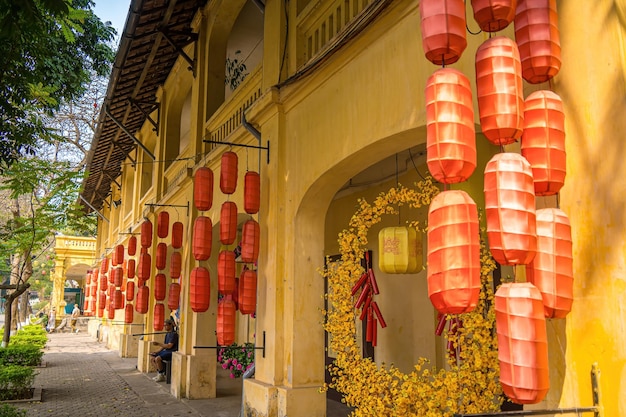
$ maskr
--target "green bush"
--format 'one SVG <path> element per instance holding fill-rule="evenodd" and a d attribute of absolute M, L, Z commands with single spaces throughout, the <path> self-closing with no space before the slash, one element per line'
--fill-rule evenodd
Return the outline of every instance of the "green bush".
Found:
<path fill-rule="evenodd" d="M 11 336 L 10 341 L 10 345 L 30 345 L 38 347 L 39 349 L 43 349 L 47 342 L 47 335 L 44 329 L 39 325 L 27 325 L 20 329 L 15 335 Z"/>
<path fill-rule="evenodd" d="M 0 366 L 7 365 L 34 366 L 39 366 L 41 363 L 41 359 L 43 355 L 43 351 L 39 347 L 32 345 L 15 345 L 11 344 L 6 348 L 0 350 Z"/>
<path fill-rule="evenodd" d="M 0 367 L 0 401 L 15 399 L 29 398 L 31 394 L 31 388 L 33 384 L 35 376 L 34 368 L 30 367 L 14 365 L 7 365 Z"/>
<path fill-rule="evenodd" d="M 1 405 L 0 406 L 0 416 L 3 417 L 26 417 L 26 410 L 20 410 L 14 407 L 7 404 L 3 404 Z"/>

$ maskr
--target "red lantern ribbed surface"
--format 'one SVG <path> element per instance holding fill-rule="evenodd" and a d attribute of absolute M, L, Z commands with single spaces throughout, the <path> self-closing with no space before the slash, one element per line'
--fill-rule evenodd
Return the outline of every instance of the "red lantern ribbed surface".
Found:
<path fill-rule="evenodd" d="M 523 129 L 523 116 L 524 106 L 523 85 L 519 52 L 516 43 L 507 37 L 497 36 L 486 41 L 478 48 L 475 59 L 477 96 L 481 127 L 483 133 L 490 142 L 498 146 L 513 143 L 521 137 Z"/>
<path fill-rule="evenodd" d="M 159 331 L 163 330 L 165 317 L 164 304 L 160 303 L 156 303 L 154 307 L 154 315 L 153 328 L 155 331 Z"/>
<path fill-rule="evenodd" d="M 517 0 L 472 0 L 471 2 L 475 19 L 483 31 L 490 32 L 496 32 L 505 28 L 512 22 L 515 17 L 517 2 Z"/>
<path fill-rule="evenodd" d="M 227 298 L 223 298 L 218 304 L 217 323 L 216 329 L 217 333 L 217 341 L 219 346 L 229 346 L 235 342 L 236 305 L 233 301 Z"/>
<path fill-rule="evenodd" d="M 97 283 L 94 283 L 90 288 L 90 295 L 92 296 L 96 296 L 97 294 Z"/>
<path fill-rule="evenodd" d="M 168 308 L 173 311 L 179 308 L 179 303 L 180 297 L 181 287 L 179 283 L 172 283 L 169 285 L 168 298 Z"/>
<path fill-rule="evenodd" d="M 524 123 L 524 129 L 521 142 L 521 154 L 529 161 L 533 173 L 535 194 L 541 196 L 557 194 L 564 184 L 566 172 L 565 127 L 565 119 L 562 99 L 552 91 L 542 90 L 531 93 L 525 100 Z"/>
<path fill-rule="evenodd" d="M 500 382 L 504 392 L 513 402 L 520 404 L 534 404 L 540 402 L 545 396 L 549 388 L 549 373 L 547 335 L 541 295 L 538 289 L 530 283 L 505 283 L 496 291 L 495 300 L 496 326 L 498 341 L 498 356 L 500 364 Z"/>
<path fill-rule="evenodd" d="M 195 267 L 192 271 L 190 279 L 190 301 L 191 307 L 194 312 L 202 312 L 207 311 L 210 305 L 210 278 L 209 271 L 202 267 Z"/>
<path fill-rule="evenodd" d="M 447 65 L 457 62 L 467 45 L 466 34 L 465 5 L 463 0 L 423 0 L 419 2 L 419 7 L 421 19 L 421 29 L 422 43 L 425 55 L 428 60 L 437 65 Z"/>
<path fill-rule="evenodd" d="M 203 216 L 198 216 L 194 222 L 193 239 L 193 247 L 192 245 L 194 259 L 200 261 L 209 259 L 212 247 L 212 223 L 209 217 Z"/>
<path fill-rule="evenodd" d="M 163 242 L 159 242 L 157 246 L 156 255 L 156 260 L 155 265 L 158 270 L 162 270 L 165 269 L 167 261 L 167 244 Z"/>
<path fill-rule="evenodd" d="M 161 273 L 160 273 L 155 276 L 154 287 L 154 296 L 157 301 L 162 301 L 165 299 L 166 295 L 166 278 L 165 274 Z"/>
<path fill-rule="evenodd" d="M 109 258 L 103 258 L 101 262 L 100 271 L 101 274 L 105 274 L 108 272 L 109 268 Z"/>
<path fill-rule="evenodd" d="M 236 153 L 231 151 L 228 151 L 223 154 L 221 159 L 220 182 L 220 189 L 225 194 L 233 194 L 236 190 L 238 175 L 238 157 Z"/>
<path fill-rule="evenodd" d="M 119 267 L 117 267 L 112 269 L 111 273 L 113 277 L 113 284 L 117 287 L 118 287 L 122 286 L 123 280 L 123 268 Z"/>
<path fill-rule="evenodd" d="M 180 252 L 173 252 L 170 259 L 170 278 L 175 279 L 176 279 L 180 278 L 181 274 L 182 256 Z"/>
<path fill-rule="evenodd" d="M 125 295 L 126 301 L 132 301 L 134 300 L 135 292 L 135 283 L 132 281 L 127 281 L 126 286 Z"/>
<path fill-rule="evenodd" d="M 124 306 L 124 295 L 123 295 L 121 290 L 117 289 L 113 292 L 112 302 L 114 310 L 115 309 L 122 309 Z"/>
<path fill-rule="evenodd" d="M 126 324 L 128 324 L 132 323 L 134 318 L 134 314 L 133 305 L 127 303 L 125 306 L 125 318 L 124 320 Z"/>
<path fill-rule="evenodd" d="M 157 221 L 157 236 L 160 238 L 165 238 L 168 236 L 169 228 L 169 213 L 165 211 L 163 211 L 158 214 Z"/>
<path fill-rule="evenodd" d="M 443 68 L 434 72 L 428 79 L 425 92 L 426 102 L 427 136 L 427 163 L 429 171 L 437 181 L 447 184 L 457 183 L 467 180 L 475 170 L 477 157 L 472 96 L 470 82 L 464 74 L 457 70 L 449 68 Z"/>
<path fill-rule="evenodd" d="M 244 209 L 246 213 L 251 214 L 255 214 L 259 212 L 260 206 L 260 173 L 252 171 L 247 171 L 244 177 Z"/>
<path fill-rule="evenodd" d="M 533 260 L 537 247 L 535 198 L 532 171 L 529 163 L 521 155 L 514 153 L 501 153 L 495 155 L 486 165 L 484 176 L 484 184 L 485 206 L 488 241 L 491 252 L 495 260 L 502 265 L 511 265 L 528 264 Z"/>
<path fill-rule="evenodd" d="M 99 277 L 99 287 L 101 291 L 105 291 L 108 286 L 108 279 L 107 275 L 103 274 L 100 274 Z"/>
<path fill-rule="evenodd" d="M 213 197 L 214 175 L 212 170 L 206 167 L 202 167 L 195 171 L 194 184 L 194 204 L 197 210 L 202 211 L 208 210 L 212 207 Z"/>
<path fill-rule="evenodd" d="M 230 251 L 220 251 L 218 259 L 218 291 L 223 294 L 232 294 L 235 290 L 236 265 L 234 252 Z"/>
<path fill-rule="evenodd" d="M 98 295 L 97 304 L 97 308 L 100 310 L 104 310 L 106 306 L 107 298 L 106 291 L 100 291 Z"/>
<path fill-rule="evenodd" d="M 257 271 L 245 269 L 242 273 L 239 280 L 238 293 L 238 305 L 239 309 L 242 314 L 252 314 L 256 312 L 257 279 Z"/>
<path fill-rule="evenodd" d="M 124 260 L 124 256 L 125 250 L 124 245 L 120 244 L 116 245 L 114 252 L 115 254 L 115 263 L 113 263 L 114 266 L 122 264 Z"/>
<path fill-rule="evenodd" d="M 132 236 L 129 238 L 128 247 L 128 254 L 129 256 L 133 256 L 136 254 L 137 244 L 137 240 L 136 236 Z"/>
<path fill-rule="evenodd" d="M 109 270 L 108 277 L 108 282 L 109 284 L 113 284 L 114 282 L 114 273 L 112 269 L 110 272 Z"/>
<path fill-rule="evenodd" d="M 547 81 L 559 72 L 561 65 L 561 51 L 556 0 L 518 0 L 518 4 L 515 19 L 515 38 L 519 48 L 521 60 L 523 78 L 530 83 L 535 84 Z"/>
<path fill-rule="evenodd" d="M 137 276 L 139 280 L 144 281 L 148 280 L 150 278 L 151 266 L 151 255 L 147 253 L 141 253 L 139 259 L 139 264 L 137 270 Z"/>
<path fill-rule="evenodd" d="M 428 295 L 434 307 L 442 314 L 459 314 L 472 311 L 478 303 L 480 288 L 480 249 L 478 215 L 476 204 L 467 193 L 461 190 L 450 190 L 441 192 L 431 202 L 428 214 L 428 228 L 427 237 L 428 241 L 427 264 Z"/>
<path fill-rule="evenodd" d="M 136 269 L 136 263 L 135 259 L 129 259 L 127 265 L 127 276 L 129 279 L 133 279 L 135 277 Z"/>
<path fill-rule="evenodd" d="M 183 233 L 183 223 L 181 222 L 174 222 L 172 226 L 172 237 L 171 244 L 174 249 L 179 249 L 182 247 Z"/>
<path fill-rule="evenodd" d="M 144 314 L 148 312 L 149 290 L 148 286 L 143 285 L 138 287 L 137 291 L 136 298 L 135 310 L 140 314 Z"/>
<path fill-rule="evenodd" d="M 243 262 L 252 263 L 256 262 L 258 258 L 260 234 L 260 225 L 254 220 L 249 220 L 244 223 L 242 234 L 241 253 L 241 258 Z"/>
<path fill-rule="evenodd" d="M 538 209 L 536 213 L 537 225 L 537 253 L 534 259 L 526 268 L 527 281 L 533 283 L 541 293 L 546 318 L 564 318 L 571 310 L 573 299 L 573 264 L 571 226 L 567 215 L 559 209 L 555 208 Z"/>
<path fill-rule="evenodd" d="M 141 240 L 141 245 L 143 248 L 147 248 L 151 246 L 152 245 L 152 241 L 153 227 L 152 222 L 148 220 L 146 220 L 142 223 L 141 228 L 141 234 L 140 232 Z"/>
<path fill-rule="evenodd" d="M 232 244 L 235 240 L 237 235 L 237 207 L 235 203 L 231 201 L 227 201 L 222 204 L 221 208 L 220 219 L 220 240 L 224 245 L 228 245 Z"/>
<path fill-rule="evenodd" d="M 109 320 L 113 320 L 115 317 L 115 309 L 112 303 L 107 307 L 107 317 Z"/>

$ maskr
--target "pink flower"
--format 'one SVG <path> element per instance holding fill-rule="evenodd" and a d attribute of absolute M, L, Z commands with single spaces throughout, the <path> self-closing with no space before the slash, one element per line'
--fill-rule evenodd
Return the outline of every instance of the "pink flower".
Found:
<path fill-rule="evenodd" d="M 237 370 L 242 370 L 242 365 L 241 364 L 237 364 Z"/>
<path fill-rule="evenodd" d="M 232 359 L 232 362 L 235 366 L 238 362 L 237 359 Z"/>
<path fill-rule="evenodd" d="M 227 369 L 228 367 L 227 363 L 224 363 L 222 366 L 223 369 Z"/>
<path fill-rule="evenodd" d="M 230 378 L 235 378 L 235 376 L 232 372 L 230 375 Z"/>

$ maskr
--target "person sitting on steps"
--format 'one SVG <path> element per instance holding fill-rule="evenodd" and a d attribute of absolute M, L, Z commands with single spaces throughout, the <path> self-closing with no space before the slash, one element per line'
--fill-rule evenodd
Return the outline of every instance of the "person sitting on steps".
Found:
<path fill-rule="evenodd" d="M 158 382 L 166 381 L 165 372 L 165 366 L 163 361 L 171 361 L 172 353 L 178 350 L 178 335 L 174 326 L 174 322 L 172 318 L 168 318 L 164 324 L 166 332 L 164 343 L 161 343 L 157 341 L 153 341 L 152 344 L 161 348 L 161 350 L 150 353 L 152 357 L 151 361 L 155 366 L 157 370 L 157 376 L 152 379 Z"/>

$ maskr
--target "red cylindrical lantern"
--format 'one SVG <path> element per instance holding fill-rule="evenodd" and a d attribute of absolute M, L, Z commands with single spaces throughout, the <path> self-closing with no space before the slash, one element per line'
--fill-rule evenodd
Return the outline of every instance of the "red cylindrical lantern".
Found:
<path fill-rule="evenodd" d="M 233 194 L 236 190 L 238 175 L 238 157 L 236 153 L 231 151 L 227 151 L 222 156 L 221 160 L 220 183 L 220 189 L 225 194 Z"/>
<path fill-rule="evenodd" d="M 533 173 L 535 194 L 541 196 L 557 194 L 564 184 L 566 173 L 565 122 L 563 104 L 559 96 L 551 91 L 543 90 L 531 93 L 525 100 L 524 123 L 524 129 L 521 142 L 521 154 L 529 161 Z"/>
<path fill-rule="evenodd" d="M 542 298 L 538 289 L 530 283 L 505 283 L 500 286 L 495 295 L 496 326 L 498 341 L 498 356 L 500 364 L 500 382 L 504 393 L 514 402 L 520 404 L 534 404 L 540 402 L 545 396 L 549 388 L 549 371 L 547 337 Z"/>
<path fill-rule="evenodd" d="M 106 306 L 107 298 L 106 291 L 100 291 L 98 295 L 97 304 L 97 308 L 100 310 L 104 310 Z"/>
<path fill-rule="evenodd" d="M 109 268 L 109 258 L 106 258 L 106 257 L 102 259 L 100 268 L 100 272 L 101 274 L 105 274 L 108 272 Z"/>
<path fill-rule="evenodd" d="M 166 211 L 162 211 L 158 213 L 157 222 L 157 236 L 160 238 L 165 238 L 168 236 L 169 228 L 169 213 Z"/>
<path fill-rule="evenodd" d="M 152 240 L 153 228 L 152 223 L 151 221 L 146 219 L 142 224 L 141 227 L 141 245 L 143 248 L 147 248 L 151 246 L 152 244 Z"/>
<path fill-rule="evenodd" d="M 148 286 L 142 285 L 137 288 L 135 308 L 136 311 L 141 314 L 144 314 L 148 312 L 149 290 Z"/>
<path fill-rule="evenodd" d="M 124 256 L 125 250 L 124 245 L 120 244 L 118 246 L 117 244 L 115 248 L 116 260 L 118 266 L 124 262 Z"/>
<path fill-rule="evenodd" d="M 137 240 L 136 236 L 132 236 L 129 238 L 128 247 L 128 254 L 129 256 L 133 256 L 136 254 L 137 244 Z"/>
<path fill-rule="evenodd" d="M 260 173 L 252 171 L 248 171 L 245 175 L 244 180 L 244 209 L 246 213 L 250 214 L 254 214 L 258 213 L 260 206 Z"/>
<path fill-rule="evenodd" d="M 196 170 L 194 180 L 194 204 L 197 210 L 202 211 L 208 210 L 212 207 L 213 195 L 214 175 L 212 170 L 206 167 L 202 167 Z"/>
<path fill-rule="evenodd" d="M 419 2 L 419 7 L 421 19 L 421 27 L 422 43 L 426 58 L 436 65 L 451 64 L 459 60 L 460 56 L 467 46 L 466 33 L 465 5 L 463 0 L 423 0 Z"/>
<path fill-rule="evenodd" d="M 209 271 L 203 267 L 195 267 L 192 271 L 190 279 L 190 301 L 191 307 L 194 312 L 202 312 L 207 311 L 210 305 L 210 278 Z"/>
<path fill-rule="evenodd" d="M 428 228 L 427 237 L 428 241 L 427 264 L 428 295 L 434 307 L 442 314 L 459 314 L 468 312 L 473 310 L 479 301 L 480 284 L 480 239 L 477 206 L 466 192 L 461 190 L 450 190 L 441 192 L 431 202 L 428 214 Z"/>
<path fill-rule="evenodd" d="M 218 259 L 218 291 L 223 294 L 232 294 L 235 290 L 235 281 L 236 271 L 235 254 L 231 251 L 220 251 Z"/>
<path fill-rule="evenodd" d="M 181 274 L 182 256 L 180 252 L 173 252 L 171 256 L 170 263 L 170 278 L 175 279 L 176 279 L 180 278 Z"/>
<path fill-rule="evenodd" d="M 174 249 L 179 249 L 182 247 L 183 233 L 183 223 L 181 222 L 174 222 L 172 226 L 172 237 L 171 244 Z"/>
<path fill-rule="evenodd" d="M 231 201 L 227 201 L 222 204 L 221 210 L 220 221 L 220 240 L 224 245 L 228 245 L 232 244 L 235 240 L 237 235 L 237 207 L 235 203 Z"/>
<path fill-rule="evenodd" d="M 437 181 L 447 184 L 457 183 L 467 180 L 475 170 L 477 157 L 471 85 L 467 77 L 459 71 L 451 68 L 443 68 L 434 72 L 428 79 L 425 92 L 426 100 L 427 135 L 427 163 L 429 171 Z"/>
<path fill-rule="evenodd" d="M 536 213 L 537 225 L 537 253 L 533 261 L 526 267 L 527 281 L 533 283 L 538 289 L 542 295 L 544 310 L 546 318 L 564 318 L 571 310 L 573 299 L 573 262 L 571 228 L 569 219 L 564 212 L 556 208 L 538 209 Z"/>
<path fill-rule="evenodd" d="M 217 324 L 216 328 L 218 345 L 223 346 L 229 346 L 234 343 L 235 339 L 236 308 L 235 303 L 230 299 L 224 298 L 218 303 Z"/>
<path fill-rule="evenodd" d="M 165 317 L 164 304 L 160 303 L 156 303 L 154 307 L 154 315 L 153 328 L 155 331 L 159 331 L 163 330 Z"/>
<path fill-rule="evenodd" d="M 155 276 L 154 295 L 154 296 L 157 301 L 162 301 L 165 299 L 166 295 L 166 278 L 165 274 L 160 273 Z"/>
<path fill-rule="evenodd" d="M 471 2 L 475 19 L 483 31 L 490 32 L 497 32 L 507 27 L 512 22 L 515 17 L 517 2 L 517 0 L 472 0 Z"/>
<path fill-rule="evenodd" d="M 123 278 L 123 268 L 119 267 L 117 267 L 112 269 L 111 273 L 113 277 L 113 284 L 117 287 L 118 287 L 122 286 Z"/>
<path fill-rule="evenodd" d="M 239 280 L 238 295 L 238 305 L 239 309 L 242 314 L 250 314 L 255 313 L 256 309 L 257 279 L 257 273 L 253 270 L 246 269 L 242 273 Z"/>
<path fill-rule="evenodd" d="M 537 247 L 535 198 L 532 171 L 529 163 L 521 155 L 514 153 L 501 153 L 495 155 L 486 165 L 484 176 L 485 211 L 486 215 L 487 231 L 490 250 L 495 260 L 502 265 L 511 265 L 528 264 L 533 260 Z"/>
<path fill-rule="evenodd" d="M 172 282 L 169 287 L 168 298 L 168 308 L 173 311 L 177 310 L 179 307 L 179 303 L 180 297 L 181 287 L 179 283 Z"/>
<path fill-rule="evenodd" d="M 120 309 L 124 307 L 124 297 L 121 290 L 117 289 L 113 292 L 112 302 L 114 310 L 115 309 Z"/>
<path fill-rule="evenodd" d="M 98 309 L 97 312 L 97 316 L 98 318 L 102 318 L 104 314 L 104 308 L 102 309 Z"/>
<path fill-rule="evenodd" d="M 136 263 L 135 259 L 129 259 L 127 265 L 127 276 L 129 279 L 133 279 L 135 277 L 136 269 Z"/>
<path fill-rule="evenodd" d="M 107 275 L 103 274 L 100 274 L 99 277 L 99 287 L 101 291 L 105 291 L 108 286 L 108 279 Z"/>
<path fill-rule="evenodd" d="M 114 272 L 112 269 L 108 274 L 108 283 L 110 284 L 114 284 Z"/>
<path fill-rule="evenodd" d="M 159 242 L 157 246 L 156 255 L 156 260 L 155 265 L 158 270 L 162 270 L 165 269 L 167 261 L 167 244 L 163 242 Z"/>
<path fill-rule="evenodd" d="M 519 48 L 521 60 L 523 78 L 530 83 L 535 84 L 547 81 L 559 72 L 561 65 L 561 56 L 560 37 L 558 23 L 557 5 L 556 0 L 518 0 L 515 22 L 515 38 Z"/>
<path fill-rule="evenodd" d="M 127 281 L 125 295 L 126 301 L 133 301 L 135 293 L 135 283 L 132 281 Z"/>
<path fill-rule="evenodd" d="M 125 320 L 124 320 L 126 324 L 129 324 L 133 322 L 134 316 L 133 305 L 127 303 L 125 306 Z"/>
<path fill-rule="evenodd" d="M 193 253 L 195 260 L 201 261 L 209 259 L 212 247 L 212 223 L 210 218 L 205 216 L 198 216 L 194 222 L 193 239 Z"/>
<path fill-rule="evenodd" d="M 107 308 L 107 317 L 109 320 L 113 320 L 115 317 L 115 309 L 113 304 L 111 303 Z"/>
<path fill-rule="evenodd" d="M 150 278 L 151 266 L 151 255 L 147 253 L 141 253 L 139 259 L 139 264 L 137 270 L 137 276 L 139 280 L 145 281 Z"/>
<path fill-rule="evenodd" d="M 97 294 L 97 283 L 94 283 L 90 288 L 90 295 L 92 296 L 96 296 Z"/>
<path fill-rule="evenodd" d="M 260 234 L 260 225 L 254 220 L 249 220 L 244 223 L 242 235 L 241 252 L 241 258 L 243 262 L 252 263 L 256 262 L 258 258 Z"/>
<path fill-rule="evenodd" d="M 486 41 L 478 48 L 475 59 L 477 100 L 482 131 L 486 138 L 492 143 L 499 146 L 513 143 L 521 137 L 523 129 L 523 116 L 524 106 L 523 85 L 520 58 L 517 46 L 513 40 L 502 36 L 497 36 Z"/>

